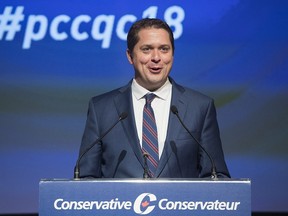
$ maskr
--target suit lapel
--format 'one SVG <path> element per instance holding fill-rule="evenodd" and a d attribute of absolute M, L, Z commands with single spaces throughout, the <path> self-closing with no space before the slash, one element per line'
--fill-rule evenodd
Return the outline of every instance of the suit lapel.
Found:
<path fill-rule="evenodd" d="M 175 142 L 174 142 L 178 135 L 181 128 L 182 127 L 177 118 L 172 112 L 170 112 L 169 117 L 167 133 L 165 144 L 161 158 L 159 162 L 158 167 L 156 173 L 156 175 L 158 178 L 167 163 L 169 158 L 173 152 L 174 150 L 175 152 Z M 185 115 L 186 109 L 185 100 L 183 94 L 185 90 L 182 86 L 180 86 L 174 82 L 174 80 L 170 78 L 170 80 L 172 84 L 172 90 L 171 107 L 172 105 L 176 106 L 179 112 L 179 115 L 182 120 Z"/>
<path fill-rule="evenodd" d="M 120 94 L 117 95 L 114 100 L 115 104 L 117 110 L 119 115 L 123 112 L 127 112 L 128 115 L 126 119 L 121 122 L 123 127 L 124 132 L 126 135 L 129 141 L 129 143 L 132 149 L 138 160 L 142 165 L 144 168 L 144 164 L 139 141 L 136 127 L 135 123 L 135 119 L 134 115 L 132 97 L 131 86 L 131 82 L 130 82 L 125 86 L 119 89 Z"/>

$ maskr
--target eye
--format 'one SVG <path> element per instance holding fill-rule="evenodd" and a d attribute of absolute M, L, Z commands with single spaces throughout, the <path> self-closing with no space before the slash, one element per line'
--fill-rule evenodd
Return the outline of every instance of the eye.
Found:
<path fill-rule="evenodd" d="M 141 50 L 145 53 L 149 52 L 150 51 L 150 47 L 142 47 Z"/>
<path fill-rule="evenodd" d="M 169 46 L 164 46 L 160 48 L 161 51 L 167 53 L 165 52 L 169 52 L 170 48 Z"/>

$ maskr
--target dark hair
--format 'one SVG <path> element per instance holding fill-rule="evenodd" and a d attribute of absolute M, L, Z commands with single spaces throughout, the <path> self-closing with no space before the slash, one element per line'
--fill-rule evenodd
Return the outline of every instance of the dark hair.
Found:
<path fill-rule="evenodd" d="M 150 28 L 163 29 L 167 31 L 169 35 L 170 41 L 172 45 L 172 50 L 174 54 L 174 40 L 173 33 L 171 29 L 167 23 L 159 19 L 153 18 L 146 18 L 135 22 L 131 27 L 128 33 L 127 38 L 127 46 L 128 50 L 132 53 L 135 46 L 138 43 L 139 39 L 138 32 L 139 34 L 140 30 Z"/>

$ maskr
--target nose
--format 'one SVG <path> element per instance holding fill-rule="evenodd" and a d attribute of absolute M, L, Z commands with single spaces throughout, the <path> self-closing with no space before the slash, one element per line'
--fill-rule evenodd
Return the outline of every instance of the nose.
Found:
<path fill-rule="evenodd" d="M 161 60 L 159 52 L 156 48 L 155 50 L 153 50 L 151 58 L 151 61 L 155 62 L 159 62 Z"/>

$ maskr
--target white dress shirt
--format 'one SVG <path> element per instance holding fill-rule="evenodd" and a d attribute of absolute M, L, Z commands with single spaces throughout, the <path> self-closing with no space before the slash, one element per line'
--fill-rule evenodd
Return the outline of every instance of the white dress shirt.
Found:
<path fill-rule="evenodd" d="M 162 154 L 167 133 L 168 126 L 168 122 L 170 110 L 172 93 L 172 85 L 168 79 L 162 87 L 155 91 L 151 92 L 141 86 L 137 83 L 135 79 L 133 79 L 132 86 L 131 85 L 132 91 L 133 106 L 138 136 L 140 143 L 142 148 L 142 133 L 143 113 L 143 109 L 146 102 L 144 96 L 148 93 L 154 93 L 156 96 L 154 100 L 152 101 L 151 105 L 153 109 L 155 117 L 157 128 L 158 139 L 159 155 L 159 160 Z"/>

